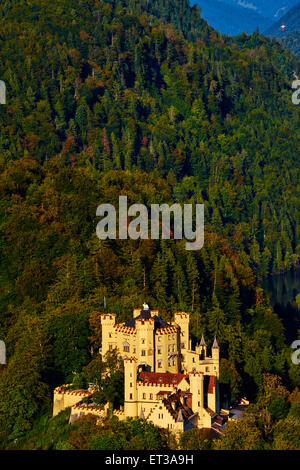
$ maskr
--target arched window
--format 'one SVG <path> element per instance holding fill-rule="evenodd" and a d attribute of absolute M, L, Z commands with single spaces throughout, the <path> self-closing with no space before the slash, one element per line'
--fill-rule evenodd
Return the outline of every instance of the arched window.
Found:
<path fill-rule="evenodd" d="M 129 344 L 125 343 L 123 346 L 124 353 L 125 352 L 129 352 L 130 351 L 130 347 Z"/>

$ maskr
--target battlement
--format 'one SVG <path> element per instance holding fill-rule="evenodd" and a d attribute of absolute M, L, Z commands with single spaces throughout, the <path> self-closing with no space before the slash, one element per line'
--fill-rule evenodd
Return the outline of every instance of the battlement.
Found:
<path fill-rule="evenodd" d="M 137 386 L 142 387 L 154 387 L 162 389 L 163 388 L 172 388 L 176 390 L 177 388 L 176 384 L 172 383 L 166 383 L 148 382 L 144 382 L 138 381 L 137 384 Z"/>
<path fill-rule="evenodd" d="M 136 327 L 138 323 L 143 325 L 149 323 L 154 324 L 154 320 L 151 316 L 149 319 L 145 318 L 137 318 L 136 321 Z"/>
<path fill-rule="evenodd" d="M 122 324 L 118 324 L 114 325 L 115 330 L 116 332 L 120 332 L 128 334 L 136 334 L 136 332 L 135 328 L 126 326 L 125 325 L 123 322 Z"/>
<path fill-rule="evenodd" d="M 204 374 L 203 372 L 197 371 L 192 371 L 194 372 L 190 372 L 188 375 L 189 377 L 192 376 L 196 377 L 197 376 L 203 376 Z"/>
<path fill-rule="evenodd" d="M 113 323 L 115 322 L 116 314 L 101 314 L 101 323 L 104 322 L 113 322 Z"/>
<path fill-rule="evenodd" d="M 125 359 L 124 357 L 124 362 L 127 363 L 135 363 L 139 360 L 135 357 L 126 357 Z"/>
<path fill-rule="evenodd" d="M 179 319 L 184 320 L 185 320 L 189 321 L 191 313 L 190 315 L 190 313 L 182 312 L 176 312 L 175 314 L 174 312 L 174 317 L 175 321 Z"/>
<path fill-rule="evenodd" d="M 80 397 L 84 398 L 89 396 L 98 390 L 95 388 L 93 388 L 89 390 L 72 390 L 65 387 L 67 386 L 60 386 L 55 389 L 54 392 L 55 395 L 66 395 Z"/>
<path fill-rule="evenodd" d="M 125 415 L 124 410 L 114 410 L 113 415 L 116 416 L 123 416 Z"/>
<path fill-rule="evenodd" d="M 157 329 L 155 334 L 158 336 L 161 335 L 167 335 L 177 333 L 179 327 L 178 325 L 174 325 L 169 327 Z"/>
<path fill-rule="evenodd" d="M 86 409 L 93 411 L 104 411 L 105 409 L 105 407 L 103 405 L 102 407 L 95 405 L 90 405 L 86 404 L 79 402 L 81 403 L 77 403 L 72 406 L 73 409 L 88 410 Z"/>

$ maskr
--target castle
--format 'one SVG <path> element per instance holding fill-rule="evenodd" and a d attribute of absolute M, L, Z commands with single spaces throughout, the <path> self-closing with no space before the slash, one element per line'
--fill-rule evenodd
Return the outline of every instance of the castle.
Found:
<path fill-rule="evenodd" d="M 116 314 L 101 314 L 102 336 L 102 348 L 100 352 L 104 358 L 108 350 L 117 349 L 123 358 L 125 375 L 124 386 L 124 410 L 114 410 L 114 414 L 123 420 L 129 417 L 146 419 L 158 426 L 176 432 L 194 427 L 210 429 L 220 410 L 219 399 L 219 347 L 215 338 L 212 348 L 211 356 L 208 356 L 206 344 L 203 335 L 200 343 L 193 350 L 189 334 L 190 313 L 174 313 L 174 321 L 170 324 L 159 317 L 157 310 L 152 310 L 144 303 L 144 308 L 134 310 L 132 319 L 126 323 L 116 323 Z M 101 408 L 92 403 L 88 404 L 81 403 L 83 398 L 92 396 L 94 390 L 84 391 L 68 390 L 67 385 L 56 389 L 54 393 L 54 415 L 68 406 L 72 406 L 71 422 L 84 414 L 92 413 L 102 418 L 108 414 L 108 405 Z"/>

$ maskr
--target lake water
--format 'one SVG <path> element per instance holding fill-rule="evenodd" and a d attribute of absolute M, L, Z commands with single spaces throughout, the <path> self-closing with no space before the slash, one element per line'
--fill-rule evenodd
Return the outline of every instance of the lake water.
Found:
<path fill-rule="evenodd" d="M 262 282 L 262 286 L 270 297 L 270 300 L 275 312 L 277 313 L 282 320 L 286 333 L 286 338 L 288 342 L 292 342 L 295 338 L 295 336 L 300 328 L 300 311 L 295 304 L 296 295 L 300 293 L 300 269 L 296 270 L 292 270 L 286 273 L 278 274 L 265 278 Z"/>
<path fill-rule="evenodd" d="M 296 295 L 300 293 L 300 269 L 296 270 L 292 270 L 286 273 L 283 273 L 270 276 L 262 281 L 262 285 L 265 291 L 270 295 L 271 303 L 273 306 L 277 304 L 281 305 L 282 307 L 286 307 L 289 303 L 292 304 L 296 301 Z"/>

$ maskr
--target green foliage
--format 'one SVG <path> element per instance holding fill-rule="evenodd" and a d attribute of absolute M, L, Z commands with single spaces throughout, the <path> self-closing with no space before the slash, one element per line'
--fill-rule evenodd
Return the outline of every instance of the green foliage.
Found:
<path fill-rule="evenodd" d="M 235 420 L 228 423 L 220 441 L 217 441 L 215 445 L 217 449 L 222 450 L 263 450 L 263 437 L 261 432 L 253 418 L 245 418 L 241 420 Z"/>
<path fill-rule="evenodd" d="M 286 333 L 281 321 L 255 286 L 257 276 L 288 269 L 298 264 L 299 246 L 297 182 L 299 173 L 299 112 L 291 102 L 290 75 L 300 69 L 296 58 L 277 43 L 257 34 L 226 38 L 210 28 L 201 18 L 196 7 L 190 8 L 187 0 L 107 0 L 103 2 L 66 0 L 42 1 L 11 0 L 0 4 L 1 26 L 0 78 L 7 84 L 8 105 L 0 108 L 0 332 L 8 347 L 9 364 L 0 374 L 0 434 L 5 446 L 31 432 L 43 407 L 48 407 L 54 386 L 74 380 L 79 387 L 90 381 L 100 383 L 99 402 L 108 400 L 121 404 L 122 367 L 109 366 L 110 381 L 102 378 L 103 366 L 96 357 L 101 333 L 99 314 L 106 296 L 108 310 L 116 313 L 119 322 L 129 320 L 134 309 L 146 299 L 168 321 L 175 310 L 192 311 L 192 339 L 199 342 L 202 332 L 217 336 L 221 347 L 223 385 L 230 388 L 234 397 L 242 393 L 256 400 L 263 388 L 263 373 L 283 376 L 287 387 L 300 385 L 298 371 L 287 362 Z M 119 194 L 127 195 L 129 203 L 205 203 L 205 246 L 200 252 L 188 253 L 181 241 L 109 240 L 99 242 L 96 236 L 96 208 L 101 202 L 117 205 Z M 278 419 L 279 400 L 270 397 L 271 413 Z M 149 443 L 138 437 L 130 446 L 148 447 Z M 57 448 L 69 448 L 66 438 L 56 440 Z M 255 444 L 244 435 L 241 445 L 254 448 Z M 113 445 L 99 437 L 94 447 Z M 250 422 L 250 437 L 258 432 Z"/>
<path fill-rule="evenodd" d="M 99 430 L 96 435 L 92 436 L 89 441 L 89 448 L 92 450 L 160 450 L 163 446 L 163 438 L 156 426 L 144 420 L 132 419 L 128 419 L 123 422 L 119 422 L 113 418 L 110 423 Z"/>
<path fill-rule="evenodd" d="M 99 387 L 99 391 L 95 392 L 93 396 L 93 400 L 96 404 L 103 405 L 109 402 L 112 409 L 119 409 L 124 403 L 124 364 L 122 358 L 113 350 L 107 352 L 103 362 L 100 356 L 96 358 L 92 361 L 84 368 L 83 373 L 86 381 L 88 381 Z"/>
<path fill-rule="evenodd" d="M 209 435 L 210 431 L 195 428 L 188 430 L 181 434 L 180 439 L 180 449 L 185 450 L 211 450 L 212 446 L 212 441 Z"/>
<path fill-rule="evenodd" d="M 70 425 L 68 424 L 70 413 L 70 409 L 66 409 L 53 418 L 50 418 L 47 413 L 40 414 L 35 421 L 31 430 L 25 434 L 26 436 L 16 440 L 7 447 L 11 450 L 63 450 L 70 450 L 75 449 L 68 441 L 70 430 Z"/>

